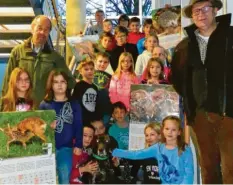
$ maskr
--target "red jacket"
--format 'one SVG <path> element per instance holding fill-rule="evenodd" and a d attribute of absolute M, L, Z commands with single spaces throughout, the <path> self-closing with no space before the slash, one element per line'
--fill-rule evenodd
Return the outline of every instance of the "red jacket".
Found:
<path fill-rule="evenodd" d="M 87 161 L 89 156 L 84 150 L 81 155 L 77 156 L 78 155 L 73 155 L 72 168 L 70 176 L 70 184 L 83 184 L 83 182 L 81 180 L 82 175 L 79 170 L 80 165 L 81 165 Z"/>

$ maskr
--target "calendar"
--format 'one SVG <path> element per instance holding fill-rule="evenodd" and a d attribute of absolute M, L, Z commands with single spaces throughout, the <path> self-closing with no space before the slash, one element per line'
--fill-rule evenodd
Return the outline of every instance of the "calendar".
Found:
<path fill-rule="evenodd" d="M 51 154 L 53 155 L 45 155 L 32 157 L 11 159 L 1 160 L 0 165 L 0 184 L 56 184 L 56 177 L 55 154 Z"/>
<path fill-rule="evenodd" d="M 55 119 L 55 112 L 51 110 L 44 111 L 13 112 L 0 113 L 0 174 L 0 184 L 56 184 L 56 173 L 55 150 L 54 130 L 52 129 L 50 125 Z"/>

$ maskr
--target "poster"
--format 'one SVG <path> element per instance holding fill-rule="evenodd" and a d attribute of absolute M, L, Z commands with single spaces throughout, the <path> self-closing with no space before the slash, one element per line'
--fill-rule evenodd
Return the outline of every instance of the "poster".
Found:
<path fill-rule="evenodd" d="M 74 74 L 79 62 L 83 60 L 88 57 L 92 58 L 96 57 L 94 55 L 94 46 L 97 42 L 99 40 L 99 36 L 97 35 L 81 35 L 77 36 L 67 37 L 67 40 L 73 54 L 73 57 L 69 65 L 69 69 L 73 72 L 71 73 Z"/>
<path fill-rule="evenodd" d="M 168 5 L 163 8 L 152 10 L 152 16 L 153 24 L 156 30 L 157 34 L 159 38 L 160 45 L 167 49 L 175 47 L 181 40 L 182 39 L 181 34 L 181 6 L 172 6 Z"/>
<path fill-rule="evenodd" d="M 0 184 L 56 184 L 56 176 L 55 153 L 55 149 L 54 130 L 50 127 L 50 123 L 55 120 L 55 112 L 51 110 L 46 111 L 40 111 L 18 112 L 12 112 L 0 113 L 0 180 Z"/>
<path fill-rule="evenodd" d="M 146 85 L 142 84 L 140 85 L 131 85 L 130 113 L 130 119 L 129 142 L 129 150 L 136 150 L 141 149 L 145 147 L 144 128 L 147 123 L 152 122 L 157 122 L 161 123 L 161 122 L 166 116 L 171 115 L 180 116 L 179 105 L 179 95 L 175 91 L 171 85 Z"/>
<path fill-rule="evenodd" d="M 71 48 L 72 52 L 74 55 L 77 61 L 79 61 L 81 60 L 88 55 L 92 56 L 93 55 L 94 45 L 99 39 L 98 35 L 86 35 L 82 36 L 79 36 L 67 37 L 67 42 L 68 40 L 69 45 Z"/>

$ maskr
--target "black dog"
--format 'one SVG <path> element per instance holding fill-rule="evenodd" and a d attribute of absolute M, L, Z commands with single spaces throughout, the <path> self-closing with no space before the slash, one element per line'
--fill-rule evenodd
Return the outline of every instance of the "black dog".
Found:
<path fill-rule="evenodd" d="M 120 169 L 116 167 L 113 165 L 112 156 L 112 151 L 117 147 L 117 143 L 110 136 L 106 135 L 101 135 L 103 136 L 98 136 L 93 144 L 92 153 L 89 160 L 87 161 L 93 161 L 93 162 L 97 161 L 99 166 L 98 171 L 96 174 L 92 175 L 88 174 L 88 178 L 86 175 L 86 179 L 88 179 L 88 183 L 91 184 L 114 184 L 118 183 L 118 177 L 120 174 Z"/>

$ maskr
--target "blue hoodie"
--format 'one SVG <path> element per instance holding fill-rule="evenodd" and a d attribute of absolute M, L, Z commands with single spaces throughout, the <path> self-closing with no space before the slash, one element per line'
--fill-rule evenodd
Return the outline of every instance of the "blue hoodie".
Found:
<path fill-rule="evenodd" d="M 52 109 L 56 111 L 56 119 L 57 123 L 56 124 L 55 133 L 56 149 L 59 149 L 63 147 L 67 147 L 71 148 L 75 147 L 82 148 L 82 135 L 83 137 L 82 130 L 82 125 L 81 108 L 79 104 L 77 102 L 73 101 L 69 102 L 69 101 L 60 102 L 52 101 L 48 102 L 42 101 L 39 107 L 39 109 L 44 110 L 48 110 Z M 75 142 L 74 144 L 74 140 L 75 138 Z"/>
<path fill-rule="evenodd" d="M 146 37 L 142 38 L 138 41 L 136 45 L 137 45 L 138 53 L 139 55 L 142 54 L 145 49 L 144 42 L 145 44 L 145 38 Z"/>
<path fill-rule="evenodd" d="M 188 146 L 186 146 L 185 151 L 183 151 L 179 157 L 178 153 L 178 149 L 177 147 L 173 149 L 167 149 L 165 145 L 166 144 L 156 144 L 146 149 L 135 151 L 129 151 L 125 150 L 117 149 L 114 150 L 112 156 L 117 157 L 136 160 L 137 159 L 145 159 L 153 157 L 157 159 L 159 164 L 159 174 L 163 184 L 193 184 L 194 175 L 193 158 L 191 148 Z"/>

